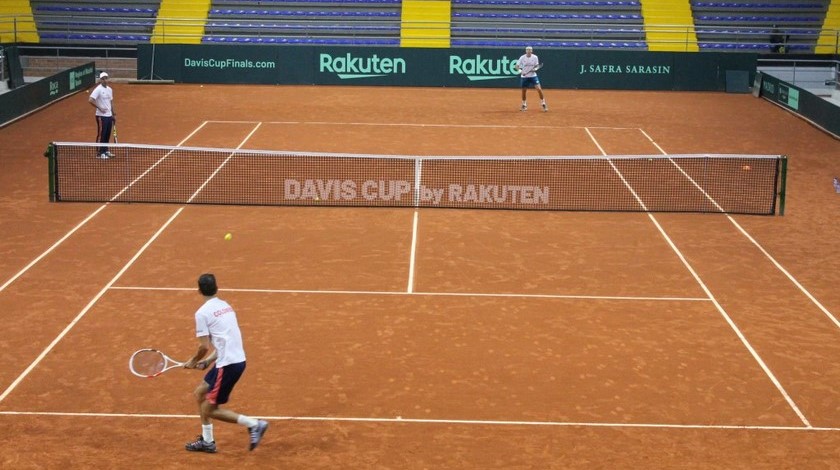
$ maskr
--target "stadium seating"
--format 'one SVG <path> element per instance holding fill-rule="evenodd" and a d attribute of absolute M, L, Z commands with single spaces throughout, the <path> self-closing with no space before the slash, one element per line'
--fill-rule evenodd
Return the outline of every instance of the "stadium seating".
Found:
<path fill-rule="evenodd" d="M 398 46 L 400 42 L 400 14 L 401 0 L 295 0 L 291 1 L 215 0 L 210 8 L 203 43 L 323 44 L 338 45 L 379 45 Z"/>
<path fill-rule="evenodd" d="M 786 51 L 801 52 L 813 52 L 830 0 L 766 0 L 759 2 L 733 1 L 727 2 L 712 2 L 693 0 L 691 3 L 700 50 L 744 50 L 758 52 L 771 52 L 772 45 L 770 39 L 774 32 L 774 26 L 779 35 L 786 38 L 785 45 Z"/>
<path fill-rule="evenodd" d="M 630 0 L 452 0 L 452 13 L 451 42 L 453 46 L 474 46 L 520 47 L 528 44 L 538 47 L 647 49 L 640 1 Z"/>
<path fill-rule="evenodd" d="M 160 4 L 160 0 L 112 0 L 107 2 L 56 0 L 32 0 L 31 4 L 34 18 L 42 41 L 53 43 L 72 43 L 131 44 L 141 42 L 148 42 Z"/>
<path fill-rule="evenodd" d="M 642 15 L 641 0 L 451 0 L 450 44 L 454 47 L 519 47 L 529 44 L 536 47 L 595 48 L 646 50 L 645 19 Z M 201 41 L 207 43 L 310 44 L 400 46 L 402 0 L 213 0 Z M 813 52 L 830 0 L 735 0 L 726 2 L 690 0 L 699 50 L 771 52 L 770 37 L 776 25 L 786 38 L 786 51 Z M 53 43 L 133 44 L 150 41 L 160 7 L 160 0 L 31 0 L 31 6 L 41 41 Z"/>

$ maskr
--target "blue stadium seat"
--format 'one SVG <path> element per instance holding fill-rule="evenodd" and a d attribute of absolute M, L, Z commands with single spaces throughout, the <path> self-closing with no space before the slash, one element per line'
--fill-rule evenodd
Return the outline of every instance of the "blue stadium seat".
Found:
<path fill-rule="evenodd" d="M 236 37 L 214 36 L 205 36 L 202 42 L 206 43 L 243 44 L 310 44 L 333 45 L 352 45 L 375 46 L 398 46 L 400 42 L 398 38 L 375 39 L 363 38 L 316 38 L 294 37 Z"/>
<path fill-rule="evenodd" d="M 631 20 L 642 21 L 642 15 L 609 14 L 604 15 L 592 14 L 571 14 L 517 13 L 483 13 L 461 12 L 452 13 L 453 18 L 489 18 L 518 19 L 562 20 L 596 20 L 600 21 L 607 20 Z"/>
<path fill-rule="evenodd" d="M 351 16 L 352 17 L 399 17 L 401 13 L 394 11 L 331 11 L 311 10 L 307 11 L 301 10 L 244 10 L 222 9 L 210 9 L 210 16 L 218 15 L 254 17 L 265 16 L 288 16 L 293 17 L 297 16 L 310 17 L 326 16 L 331 17 Z"/>
<path fill-rule="evenodd" d="M 146 8 L 133 8 L 111 7 L 93 7 L 71 6 L 40 5 L 35 7 L 35 12 L 55 12 L 78 13 L 99 13 L 130 14 L 156 15 L 158 9 Z"/>
<path fill-rule="evenodd" d="M 574 0 L 452 0 L 452 5 L 498 5 L 521 6 L 537 6 L 560 7 L 580 7 L 583 9 L 597 7 L 613 8 L 614 7 L 640 7 L 641 2 L 632 0 L 624 1 L 596 1 Z"/>
<path fill-rule="evenodd" d="M 523 47 L 527 45 L 532 45 L 536 47 L 549 48 L 617 48 L 638 49 L 647 50 L 647 44 L 643 41 L 626 41 L 622 42 L 616 41 L 546 41 L 498 40 L 485 39 L 475 40 L 453 39 L 452 46 L 473 47 Z"/>
<path fill-rule="evenodd" d="M 345 4 L 352 6 L 362 4 L 366 4 L 389 5 L 387 4 L 397 5 L 401 4 L 403 0 L 262 0 L 258 1 L 252 0 L 225 0 L 224 3 L 227 4 L 243 3 L 252 4 L 256 3 L 261 4 L 277 2 L 286 4 L 293 3 L 314 3 Z"/>
<path fill-rule="evenodd" d="M 88 42 L 92 41 L 105 42 L 111 42 L 115 41 L 124 42 L 148 42 L 150 37 L 147 35 L 133 35 L 111 34 L 95 34 L 73 33 L 59 33 L 52 32 L 40 34 L 41 39 L 67 40 L 82 41 Z"/>
<path fill-rule="evenodd" d="M 728 22 L 747 23 L 751 22 L 774 23 L 788 23 L 792 22 L 799 23 L 821 23 L 822 18 L 818 17 L 786 16 L 746 16 L 742 15 L 734 16 L 710 15 L 698 15 L 695 19 L 710 22 Z"/>
<path fill-rule="evenodd" d="M 751 9 L 776 9 L 780 10 L 795 9 L 822 9 L 825 5 L 821 3 L 817 2 L 787 3 L 769 3 L 735 2 L 692 2 L 691 5 L 696 8 L 700 9 L 704 8 L 725 9 L 727 8 L 748 10 Z"/>

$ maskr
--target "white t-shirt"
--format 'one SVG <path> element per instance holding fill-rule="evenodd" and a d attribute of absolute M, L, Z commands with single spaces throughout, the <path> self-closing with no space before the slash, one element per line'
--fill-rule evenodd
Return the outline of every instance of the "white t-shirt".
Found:
<path fill-rule="evenodd" d="M 235 312 L 228 303 L 220 299 L 213 297 L 205 302 L 195 313 L 196 329 L 196 337 L 210 336 L 210 340 L 217 353 L 216 366 L 220 367 L 245 361 L 246 359 L 242 339 Z"/>
<path fill-rule="evenodd" d="M 523 77 L 533 77 L 537 75 L 533 69 L 539 64 L 539 60 L 537 55 L 532 53 L 529 58 L 525 53 L 519 58 L 517 63 L 521 72 L 527 69 L 530 72 L 520 75 Z"/>
<path fill-rule="evenodd" d="M 112 111 L 113 91 L 112 86 L 105 87 L 100 84 L 90 93 L 90 98 L 97 107 L 95 114 L 97 116 L 103 116 L 107 117 L 113 115 Z M 104 108 L 105 112 L 102 111 Z"/>

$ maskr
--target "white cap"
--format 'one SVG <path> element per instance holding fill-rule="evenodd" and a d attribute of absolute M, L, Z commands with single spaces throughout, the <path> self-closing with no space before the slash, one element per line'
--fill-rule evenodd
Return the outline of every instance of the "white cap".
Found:
<path fill-rule="evenodd" d="M 99 79 L 107 78 L 110 76 L 105 72 L 101 72 L 99 76 Z"/>
<path fill-rule="evenodd" d="M 534 49 L 530 46 L 528 46 L 524 49 L 527 50 L 525 51 L 532 50 Z"/>

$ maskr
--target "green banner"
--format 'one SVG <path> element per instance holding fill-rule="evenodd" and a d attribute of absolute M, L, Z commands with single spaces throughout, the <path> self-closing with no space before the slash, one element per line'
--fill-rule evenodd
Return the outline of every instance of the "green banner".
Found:
<path fill-rule="evenodd" d="M 840 137 L 840 108 L 828 101 L 804 89 L 798 87 L 767 74 L 760 74 L 760 96 L 778 104 L 806 118 L 836 136 Z"/>
<path fill-rule="evenodd" d="M 140 45 L 138 60 L 138 78 L 148 77 L 191 83 L 311 84 L 320 85 L 366 85 L 448 87 L 518 87 L 519 79 L 513 65 L 524 51 L 512 49 L 468 48 L 447 49 L 242 45 Z M 748 71 L 751 80 L 755 75 L 757 54 L 643 52 L 639 51 L 585 51 L 545 50 L 536 52 L 545 66 L 539 74 L 543 87 L 575 89 L 682 90 L 724 91 L 726 70 Z"/>
<path fill-rule="evenodd" d="M 95 84 L 95 63 L 92 62 L 69 69 L 40 80 L 14 89 L 0 95 L 0 125 L 3 125 L 28 113 L 66 96 L 86 89 Z"/>

